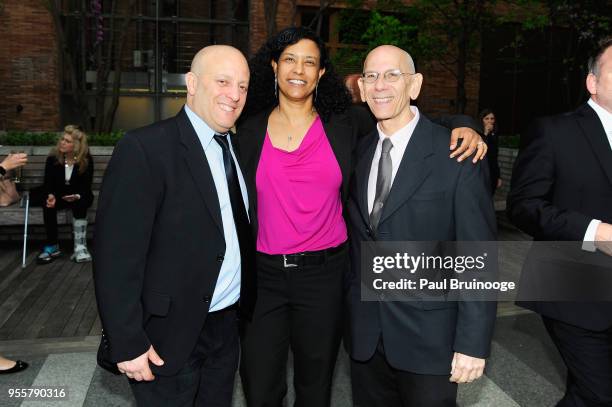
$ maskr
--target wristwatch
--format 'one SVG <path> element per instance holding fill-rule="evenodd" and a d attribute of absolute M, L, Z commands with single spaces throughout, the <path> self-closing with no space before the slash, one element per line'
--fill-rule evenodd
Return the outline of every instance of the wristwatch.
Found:
<path fill-rule="evenodd" d="M 0 177 L 2 177 L 7 174 L 5 173 L 7 172 L 5 168 L 0 165 Z"/>

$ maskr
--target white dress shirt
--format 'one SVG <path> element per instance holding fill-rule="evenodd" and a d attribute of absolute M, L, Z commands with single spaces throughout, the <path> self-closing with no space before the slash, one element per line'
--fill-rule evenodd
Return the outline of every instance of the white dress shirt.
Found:
<path fill-rule="evenodd" d="M 241 263 L 239 243 L 233 216 L 223 158 L 222 148 L 213 138 L 215 132 L 185 104 L 185 110 L 189 119 L 195 130 L 204 150 L 213 178 L 220 206 L 224 237 L 226 245 L 226 250 L 209 308 L 209 312 L 220 310 L 234 304 L 240 298 L 241 268 Z M 238 174 L 239 183 L 246 211 L 248 214 L 248 197 L 245 183 L 230 140 L 230 148 Z"/>
<path fill-rule="evenodd" d="M 611 113 L 599 105 L 591 98 L 587 103 L 593 108 L 600 120 L 604 128 L 611 150 L 612 148 L 612 113 Z M 594 252 L 596 249 L 594 242 L 597 229 L 601 222 L 600 220 L 594 219 L 590 222 L 584 237 L 582 249 L 585 250 Z"/>
<path fill-rule="evenodd" d="M 66 165 L 64 166 L 65 172 L 65 180 L 67 184 L 71 179 L 74 167 L 74 163 L 73 165 Z"/>
<path fill-rule="evenodd" d="M 368 188 L 367 192 L 368 202 L 368 213 L 371 213 L 376 193 L 376 184 L 378 173 L 378 167 L 382 149 L 382 141 L 388 136 L 393 146 L 390 152 L 392 163 L 392 177 L 391 188 L 392 186 L 404 153 L 420 117 L 418 108 L 414 106 L 410 106 L 414 116 L 408 124 L 391 135 L 386 135 L 381 129 L 378 123 L 377 128 L 379 138 L 372 162 L 368 182 Z"/>

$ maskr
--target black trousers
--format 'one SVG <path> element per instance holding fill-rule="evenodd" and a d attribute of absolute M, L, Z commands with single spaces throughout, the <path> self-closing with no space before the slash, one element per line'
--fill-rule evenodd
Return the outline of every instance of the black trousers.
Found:
<path fill-rule="evenodd" d="M 381 342 L 374 355 L 370 360 L 363 362 L 351 360 L 351 374 L 353 401 L 355 407 L 456 407 L 457 384 L 449 382 L 450 375 L 424 375 L 404 371 L 393 368 L 386 360 Z"/>
<path fill-rule="evenodd" d="M 53 245 L 58 243 L 58 236 L 57 213 L 58 210 L 68 209 L 72 211 L 73 217 L 76 219 L 85 219 L 87 216 L 87 211 L 92 203 L 83 198 L 73 202 L 64 201 L 61 197 L 56 197 L 56 203 L 54 208 L 47 208 L 46 205 L 47 196 L 43 194 L 41 188 L 35 188 L 30 193 L 30 200 L 32 205 L 42 207 L 43 211 L 43 217 L 48 245 Z"/>
<path fill-rule="evenodd" d="M 157 376 L 152 382 L 129 380 L 132 391 L 139 407 L 180 407 L 194 406 L 203 407 L 231 407 L 235 375 L 238 367 L 239 355 L 239 340 L 237 316 L 235 306 L 227 309 L 209 313 L 197 343 L 189 359 L 183 368 L 176 374 L 172 376 Z"/>
<path fill-rule="evenodd" d="M 557 403 L 558 407 L 595 407 L 612 406 L 612 327 L 605 331 L 597 332 L 588 330 L 545 317 L 543 317 L 544 325 L 560 353 L 568 370 L 565 396 Z"/>
<path fill-rule="evenodd" d="M 296 397 L 295 407 L 325 407 L 330 405 L 332 377 L 341 339 L 343 315 L 343 273 L 348 264 L 348 251 L 346 247 L 328 257 L 322 265 L 284 268 L 282 260 L 276 260 L 259 253 L 257 257 L 258 283 L 258 296 L 252 322 L 245 323 L 242 341 L 242 355 L 240 371 L 248 407 L 281 407 L 287 391 L 286 376 L 288 352 L 290 346 L 294 357 L 294 385 Z"/>

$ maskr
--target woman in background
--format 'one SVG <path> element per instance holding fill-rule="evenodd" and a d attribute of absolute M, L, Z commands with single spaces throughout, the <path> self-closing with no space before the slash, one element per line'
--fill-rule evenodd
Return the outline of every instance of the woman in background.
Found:
<path fill-rule="evenodd" d="M 490 109 L 484 109 L 479 116 L 483 128 L 484 140 L 488 148 L 488 162 L 490 177 L 490 186 L 492 195 L 495 193 L 496 189 L 502 187 L 502 180 L 500 177 L 500 168 L 498 162 L 498 139 L 496 118 L 494 112 Z"/>
<path fill-rule="evenodd" d="M 252 223 L 256 234 L 257 250 L 258 296 L 252 322 L 245 322 L 240 370 L 248 407 L 281 406 L 287 390 L 286 371 L 288 352 L 291 346 L 294 358 L 295 406 L 324 407 L 330 405 L 331 381 L 343 327 L 343 280 L 348 263 L 347 232 L 341 209 L 348 192 L 348 181 L 352 165 L 352 153 L 357 133 L 345 111 L 351 103 L 348 92 L 334 71 L 323 42 L 307 28 L 288 28 L 269 39 L 250 62 L 251 78 L 245 111 L 247 118 L 237 129 L 242 168 L 249 193 Z"/>
<path fill-rule="evenodd" d="M 37 259 L 39 264 L 48 264 L 61 255 L 58 242 L 57 210 L 68 209 L 72 211 L 73 221 L 74 251 L 70 259 L 79 262 L 86 262 L 91 261 L 91 256 L 88 251 L 86 242 L 87 230 L 87 211 L 93 202 L 92 182 L 93 176 L 93 160 L 89 152 L 86 134 L 75 125 L 67 125 L 55 148 L 52 149 L 46 161 L 44 177 L 44 183 L 33 197 L 33 202 L 42 206 L 47 239 L 46 244 Z"/>

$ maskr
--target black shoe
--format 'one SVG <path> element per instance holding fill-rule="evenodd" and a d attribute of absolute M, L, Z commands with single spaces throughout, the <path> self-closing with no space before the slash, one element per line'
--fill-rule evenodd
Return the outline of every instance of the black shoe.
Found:
<path fill-rule="evenodd" d="M 7 374 L 16 373 L 24 370 L 29 366 L 28 363 L 24 362 L 20 360 L 17 360 L 15 364 L 12 368 L 3 370 L 0 370 L 0 374 Z"/>

